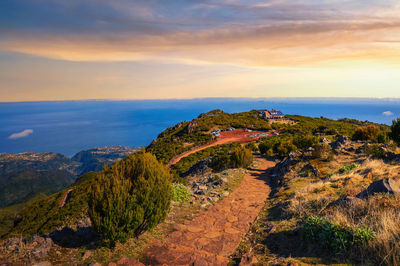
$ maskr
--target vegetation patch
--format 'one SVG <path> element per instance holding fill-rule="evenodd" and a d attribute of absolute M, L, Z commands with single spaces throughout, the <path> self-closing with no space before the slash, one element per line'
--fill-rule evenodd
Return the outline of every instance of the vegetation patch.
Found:
<path fill-rule="evenodd" d="M 190 192 L 187 187 L 182 184 L 174 183 L 172 185 L 172 200 L 176 202 L 182 202 L 190 200 L 192 196 Z"/>
<path fill-rule="evenodd" d="M 321 217 L 315 216 L 309 216 L 305 222 L 303 228 L 305 238 L 311 241 L 320 245 L 324 248 L 337 252 L 345 253 L 350 249 L 357 245 L 366 247 L 374 237 L 374 235 L 370 229 L 365 227 L 363 228 L 353 228 L 346 226 L 341 226 L 337 224 L 331 222 Z"/>
<path fill-rule="evenodd" d="M 95 231 L 109 241 L 113 247 L 116 241 L 124 242 L 131 237 L 136 237 L 148 230 L 155 227 L 159 223 L 164 220 L 168 213 L 171 199 L 171 176 L 168 170 L 161 164 L 156 159 L 152 154 L 146 153 L 136 153 L 116 163 L 112 166 L 104 170 L 97 175 L 92 185 L 89 203 L 89 214 Z"/>

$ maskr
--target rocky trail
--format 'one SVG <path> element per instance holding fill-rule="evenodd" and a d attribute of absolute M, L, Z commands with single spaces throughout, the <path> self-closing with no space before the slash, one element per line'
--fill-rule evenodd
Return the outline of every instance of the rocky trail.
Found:
<path fill-rule="evenodd" d="M 245 235 L 262 208 L 269 193 L 270 189 L 267 183 L 267 169 L 274 166 L 274 163 L 260 157 L 256 158 L 255 168 L 249 169 L 238 188 L 228 197 L 222 200 L 208 209 L 199 213 L 193 220 L 180 224 L 175 225 L 175 231 L 170 234 L 166 239 L 164 243 L 157 242 L 144 253 L 150 265 L 226 265 L 228 262 L 228 256 L 234 253 L 241 240 Z"/>

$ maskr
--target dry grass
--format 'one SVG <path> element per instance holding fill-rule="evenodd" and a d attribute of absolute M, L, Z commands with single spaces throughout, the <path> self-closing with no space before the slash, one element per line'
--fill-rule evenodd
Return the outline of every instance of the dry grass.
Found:
<path fill-rule="evenodd" d="M 328 219 L 336 223 L 346 226 L 362 228 L 363 226 L 371 229 L 375 236 L 374 238 L 367 247 L 361 247 L 360 253 L 369 258 L 374 258 L 376 262 L 381 262 L 387 265 L 400 265 L 400 197 L 376 195 L 368 200 L 362 201 L 363 200 L 352 202 L 351 204 L 341 205 L 336 208 L 333 213 L 327 216 Z"/>
<path fill-rule="evenodd" d="M 295 178 L 290 181 L 286 190 L 294 191 L 288 201 L 285 210 L 286 215 L 302 220 L 312 215 L 323 216 L 334 223 L 355 228 L 361 228 L 368 227 L 374 234 L 374 238 L 366 247 L 358 247 L 357 256 L 362 256 L 365 263 L 375 263 L 379 262 L 385 265 L 400 265 L 400 197 L 376 195 L 367 200 L 355 200 L 346 204 L 338 204 L 339 200 L 346 196 L 354 196 L 359 193 L 367 187 L 373 182 L 385 178 L 399 178 L 400 166 L 398 165 L 387 164 L 381 160 L 366 159 L 361 163 L 359 167 L 349 172 L 340 174 L 338 170 L 343 166 L 354 162 L 347 160 L 343 160 L 341 164 L 336 162 L 334 170 L 331 165 L 329 166 L 335 173 L 327 179 L 311 182 L 302 182 L 302 186 L 295 189 L 291 188 L 291 184 L 296 184 L 296 180 L 301 178 Z"/>

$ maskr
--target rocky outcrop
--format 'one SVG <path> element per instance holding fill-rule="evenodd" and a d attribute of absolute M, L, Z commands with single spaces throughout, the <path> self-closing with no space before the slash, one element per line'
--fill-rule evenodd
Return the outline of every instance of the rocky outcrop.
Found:
<path fill-rule="evenodd" d="M 96 240 L 96 236 L 93 230 L 90 218 L 86 217 L 87 218 L 82 218 L 77 221 L 72 225 L 63 227 L 50 233 L 48 236 L 56 243 L 61 246 L 66 247 L 75 248 L 84 245 L 86 245 Z"/>
<path fill-rule="evenodd" d="M 312 176 L 316 177 L 319 177 L 320 176 L 320 172 L 318 168 L 312 164 L 310 163 L 306 165 L 301 169 L 301 173 L 306 174 L 308 175 L 306 176 L 310 176 L 308 174 L 309 172 Z"/>
<path fill-rule="evenodd" d="M 198 162 L 189 168 L 189 170 L 183 174 L 183 177 L 198 175 L 203 175 L 208 173 L 212 170 L 209 166 L 212 160 L 212 157 L 209 157 Z"/>
<path fill-rule="evenodd" d="M 42 259 L 47 256 L 50 251 L 52 247 L 53 243 L 52 239 L 46 236 L 44 237 L 38 236 L 34 236 L 28 240 L 16 237 L 10 238 L 3 242 L 1 248 L 3 254 L 14 254 L 19 257 L 28 257 L 36 259 Z"/>
<path fill-rule="evenodd" d="M 376 181 L 369 185 L 369 187 L 360 193 L 355 197 L 360 198 L 367 198 L 377 193 L 394 194 L 400 194 L 400 186 L 399 182 L 393 179 L 387 178 Z"/>
<path fill-rule="evenodd" d="M 352 142 L 351 141 L 347 136 L 342 135 L 338 137 L 338 139 L 334 142 L 333 142 L 330 144 L 332 148 L 333 149 L 335 150 L 343 148 Z"/>
<path fill-rule="evenodd" d="M 302 156 L 303 156 L 302 152 L 291 152 L 288 157 L 285 158 L 274 167 L 272 171 L 272 176 L 277 179 L 282 179 L 285 175 L 286 173 L 290 171 L 290 167 L 296 164 L 300 161 L 302 160 Z"/>

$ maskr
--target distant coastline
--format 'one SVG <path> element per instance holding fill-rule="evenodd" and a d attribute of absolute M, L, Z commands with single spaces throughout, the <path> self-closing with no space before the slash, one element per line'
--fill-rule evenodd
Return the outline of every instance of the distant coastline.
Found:
<path fill-rule="evenodd" d="M 201 114 L 217 108 L 229 113 L 246 111 L 254 109 L 273 108 L 281 110 L 287 114 L 296 114 L 314 117 L 322 116 L 333 119 L 348 118 L 378 123 L 391 124 L 392 120 L 400 116 L 400 99 L 348 98 L 199 98 L 186 100 L 169 99 L 165 100 L 94 100 L 35 102 L 16 102 L 0 103 L 0 153 L 37 152 L 53 152 L 71 156 L 79 151 L 95 147 L 114 146 L 125 146 L 132 147 L 147 146 L 162 131 L 166 128 L 184 120 L 191 120 Z M 18 139 L 10 139 L 11 134 L 20 134 L 28 129 L 31 134 L 22 134 Z"/>

